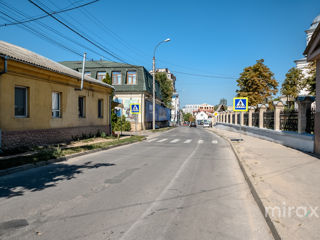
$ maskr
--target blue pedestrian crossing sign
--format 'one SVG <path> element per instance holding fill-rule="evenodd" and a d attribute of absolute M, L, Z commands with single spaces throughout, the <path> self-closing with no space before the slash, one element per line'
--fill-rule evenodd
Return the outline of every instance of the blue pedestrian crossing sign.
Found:
<path fill-rule="evenodd" d="M 139 114 L 140 112 L 140 104 L 136 103 L 132 104 L 130 104 L 130 113 L 133 114 Z"/>
<path fill-rule="evenodd" d="M 237 98 L 233 98 L 233 111 L 248 111 L 248 98 L 246 97 L 235 97 Z"/>

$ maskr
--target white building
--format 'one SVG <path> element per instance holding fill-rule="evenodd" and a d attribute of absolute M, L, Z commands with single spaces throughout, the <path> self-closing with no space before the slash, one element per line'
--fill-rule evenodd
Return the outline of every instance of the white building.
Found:
<path fill-rule="evenodd" d="M 318 15 L 313 21 L 310 27 L 310 28 L 305 31 L 306 35 L 306 44 L 307 46 L 314 32 L 320 21 L 320 15 Z M 308 75 L 308 68 L 307 70 L 308 64 L 307 60 L 305 57 L 294 61 L 296 64 L 296 68 L 301 69 L 304 76 L 307 77 Z M 300 95 L 308 95 L 309 93 L 307 89 L 302 89 L 299 94 Z"/>
<path fill-rule="evenodd" d="M 200 106 L 200 104 L 188 104 L 184 106 L 182 110 L 185 114 L 188 113 L 193 114 L 193 112 L 198 111 L 198 110 Z"/>
<path fill-rule="evenodd" d="M 202 124 L 204 120 L 208 120 L 209 117 L 205 112 L 201 111 L 202 112 L 198 112 L 195 117 L 196 119 L 197 124 L 200 125 L 201 123 L 202 121 Z"/>
<path fill-rule="evenodd" d="M 172 102 L 171 117 L 171 121 L 175 123 L 181 122 L 180 121 L 180 114 L 179 116 L 180 103 L 179 94 L 175 92 L 172 97 Z"/>

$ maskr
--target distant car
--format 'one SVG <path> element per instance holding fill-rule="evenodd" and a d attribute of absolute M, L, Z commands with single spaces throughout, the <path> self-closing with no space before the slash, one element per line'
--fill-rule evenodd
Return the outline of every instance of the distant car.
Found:
<path fill-rule="evenodd" d="M 205 128 L 206 127 L 210 127 L 210 123 L 208 122 L 204 122 L 203 127 Z"/>
<path fill-rule="evenodd" d="M 197 127 L 195 122 L 190 122 L 189 127 Z"/>

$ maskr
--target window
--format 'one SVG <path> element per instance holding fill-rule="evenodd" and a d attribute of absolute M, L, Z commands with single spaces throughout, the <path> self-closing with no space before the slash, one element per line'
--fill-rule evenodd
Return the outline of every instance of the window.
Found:
<path fill-rule="evenodd" d="M 60 118 L 61 116 L 61 93 L 57 92 L 52 92 L 52 117 L 55 118 Z"/>
<path fill-rule="evenodd" d="M 81 96 L 78 98 L 78 105 L 79 117 L 81 118 L 85 118 L 85 97 Z"/>
<path fill-rule="evenodd" d="M 136 84 L 136 71 L 128 71 L 127 74 L 127 84 Z"/>
<path fill-rule="evenodd" d="M 28 107 L 28 88 L 24 87 L 15 87 L 15 116 L 18 117 L 27 117 L 28 111 L 27 113 Z"/>
<path fill-rule="evenodd" d="M 98 118 L 103 118 L 103 99 L 99 99 L 98 102 Z"/>
<path fill-rule="evenodd" d="M 97 80 L 98 80 L 102 82 L 102 81 L 106 76 L 106 72 L 97 72 Z"/>
<path fill-rule="evenodd" d="M 85 71 L 84 75 L 90 77 L 91 77 L 91 72 L 89 71 Z"/>
<path fill-rule="evenodd" d="M 121 83 L 121 72 L 112 72 L 112 84 L 116 85 L 120 85 Z"/>

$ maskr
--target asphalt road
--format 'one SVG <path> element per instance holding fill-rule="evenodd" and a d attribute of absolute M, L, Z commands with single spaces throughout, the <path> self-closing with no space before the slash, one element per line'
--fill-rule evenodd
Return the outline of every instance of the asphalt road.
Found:
<path fill-rule="evenodd" d="M 256 204 L 253 199 L 233 153 L 227 142 L 214 134 L 201 128 L 180 127 L 161 134 L 146 141 L 72 159 L 68 161 L 54 164 L 6 176 L 0 178 L 0 239 L 36 239 L 57 240 L 82 239 L 153 240 L 164 239 L 168 240 L 257 239 L 272 239 L 272 236 Z"/>

